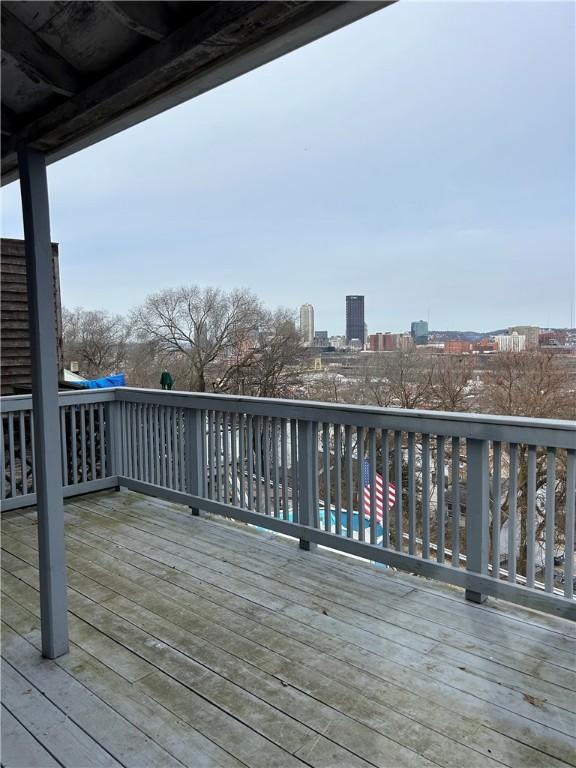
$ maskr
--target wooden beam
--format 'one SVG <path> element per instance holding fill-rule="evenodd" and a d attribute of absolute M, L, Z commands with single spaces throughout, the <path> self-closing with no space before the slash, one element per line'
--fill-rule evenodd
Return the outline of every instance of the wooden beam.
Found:
<path fill-rule="evenodd" d="M 46 152 L 47 162 L 53 162 L 186 101 L 365 16 L 392 4 L 395 0 L 363 0 L 343 2 L 228 2 L 216 3 L 174 30 L 170 35 L 139 53 L 134 58 L 86 86 L 80 93 L 26 124 L 19 134 L 4 140 L 2 158 L 2 185 L 19 177 L 15 155 L 19 144 L 38 145 Z"/>
<path fill-rule="evenodd" d="M 45 43 L 6 8 L 2 7 L 1 43 L 3 53 L 8 54 L 25 74 L 33 80 L 42 82 L 56 92 L 68 96 L 72 96 L 80 90 L 80 75 L 69 63 Z"/>
<path fill-rule="evenodd" d="M 11 135 L 16 132 L 18 120 L 14 112 L 4 105 L 2 105 L 1 110 L 0 128 L 2 135 Z"/>
<path fill-rule="evenodd" d="M 124 26 L 139 34 L 158 41 L 167 36 L 173 30 L 169 13 L 164 2 L 108 2 L 107 7 Z"/>

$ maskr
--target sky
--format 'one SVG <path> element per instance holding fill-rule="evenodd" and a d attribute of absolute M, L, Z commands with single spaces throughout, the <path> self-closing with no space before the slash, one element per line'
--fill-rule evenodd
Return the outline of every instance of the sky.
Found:
<path fill-rule="evenodd" d="M 575 281 L 575 5 L 571 2 L 414 2 L 404 0 L 193 100 L 48 167 L 53 240 L 59 242 L 62 303 L 125 313 L 159 289 L 190 283 L 252 289 L 269 307 L 314 304 L 316 327 L 337 335 L 345 331 L 345 294 L 364 294 L 369 332 L 407 330 L 412 320 L 429 318 L 431 329 L 491 330 L 517 324 L 564 327 L 570 323 Z M 23 236 L 18 183 L 12 183 L 2 193 L 2 235 Z"/>

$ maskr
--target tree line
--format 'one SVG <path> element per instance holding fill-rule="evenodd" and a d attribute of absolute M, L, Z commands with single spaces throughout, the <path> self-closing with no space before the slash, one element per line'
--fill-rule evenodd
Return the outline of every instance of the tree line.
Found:
<path fill-rule="evenodd" d="M 149 295 L 143 303 L 125 316 L 101 310 L 63 309 L 63 343 L 66 363 L 77 360 L 81 374 L 91 378 L 123 370 L 131 386 L 158 388 L 161 372 L 168 369 L 175 381 L 175 388 L 183 390 L 275 397 L 289 397 L 300 382 L 301 366 L 304 350 L 293 312 L 284 308 L 269 310 L 249 289 L 226 291 L 213 287 L 203 288 L 193 285 L 166 289 Z"/>

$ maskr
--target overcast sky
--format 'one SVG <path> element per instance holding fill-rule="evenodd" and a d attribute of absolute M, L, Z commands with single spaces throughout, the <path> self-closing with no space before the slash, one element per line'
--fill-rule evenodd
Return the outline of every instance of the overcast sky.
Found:
<path fill-rule="evenodd" d="M 566 326 L 570 320 L 575 258 L 575 5 L 571 2 L 402 2 L 394 5 L 226 85 L 49 167 L 53 240 L 60 242 L 62 295 L 65 305 L 125 312 L 155 290 L 184 283 L 252 288 L 269 306 L 314 304 L 317 329 L 344 332 L 345 293 L 365 293 L 369 332 L 408 329 L 411 320 L 430 317 L 432 329 L 488 330 L 515 324 Z M 3 235 L 20 237 L 22 232 L 18 185 L 13 183 L 3 192 Z"/>

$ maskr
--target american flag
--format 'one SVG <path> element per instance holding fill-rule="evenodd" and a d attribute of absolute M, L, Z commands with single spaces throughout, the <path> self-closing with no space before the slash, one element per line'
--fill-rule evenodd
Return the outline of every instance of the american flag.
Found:
<path fill-rule="evenodd" d="M 363 467 L 363 485 L 364 507 L 364 514 L 369 517 L 371 513 L 371 488 L 370 465 L 369 461 L 364 460 Z M 376 518 L 378 522 L 381 522 L 383 517 L 384 491 L 384 484 L 382 476 L 376 472 L 376 491 L 375 500 Z M 396 498 L 395 487 L 393 483 L 388 483 L 388 502 L 390 509 L 394 506 Z"/>

